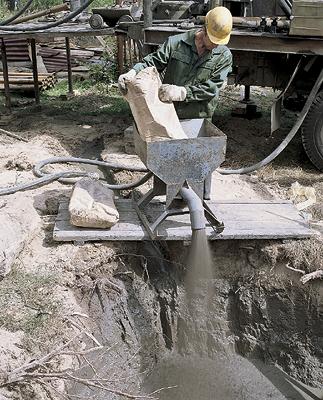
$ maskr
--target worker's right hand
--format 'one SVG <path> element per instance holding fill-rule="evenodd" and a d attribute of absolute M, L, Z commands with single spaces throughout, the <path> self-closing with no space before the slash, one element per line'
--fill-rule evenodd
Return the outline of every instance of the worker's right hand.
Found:
<path fill-rule="evenodd" d="M 118 85 L 119 89 L 124 96 L 127 92 L 126 85 L 126 81 L 129 80 L 130 80 L 136 76 L 136 71 L 133 69 L 132 69 L 126 73 L 119 76 L 118 81 Z"/>

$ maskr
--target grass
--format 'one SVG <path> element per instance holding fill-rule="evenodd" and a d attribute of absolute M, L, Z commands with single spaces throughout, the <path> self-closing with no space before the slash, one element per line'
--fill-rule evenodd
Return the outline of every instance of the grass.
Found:
<path fill-rule="evenodd" d="M 283 243 L 277 242 L 271 242 L 262 248 L 262 253 L 266 261 L 270 262 L 270 266 L 275 266 L 280 263 L 284 265 L 288 265 L 293 268 L 303 270 L 306 274 L 322 268 L 323 250 L 322 241 L 315 237 L 304 240 L 288 240 Z"/>
<path fill-rule="evenodd" d="M 40 348 L 50 346 L 51 342 L 55 340 L 56 335 L 62 330 L 62 324 L 60 314 L 62 306 L 59 301 L 55 299 L 55 289 L 57 286 L 57 281 L 55 275 L 50 275 L 27 273 L 20 270 L 16 270 L 1 280 L 0 289 L 0 327 L 13 332 L 20 331 L 24 331 L 24 344 L 28 350 L 35 349 L 35 345 Z"/>
<path fill-rule="evenodd" d="M 322 241 L 315 238 L 313 238 L 306 240 L 302 240 L 301 242 L 295 241 L 290 241 L 282 245 L 281 248 L 282 257 L 290 263 L 292 267 L 301 269 L 308 273 L 322 268 L 323 250 Z"/>
<path fill-rule="evenodd" d="M 80 81 L 74 81 L 74 91 L 75 95 L 71 97 L 67 96 L 68 88 L 67 81 L 64 80 L 60 82 L 53 88 L 43 93 L 41 101 L 42 105 L 50 109 L 54 113 L 60 112 L 61 113 L 68 113 L 73 112 L 84 115 L 115 115 L 130 116 L 130 109 L 127 102 L 120 95 L 117 88 L 111 85 L 107 85 L 101 82 L 94 83 L 90 80 Z"/>

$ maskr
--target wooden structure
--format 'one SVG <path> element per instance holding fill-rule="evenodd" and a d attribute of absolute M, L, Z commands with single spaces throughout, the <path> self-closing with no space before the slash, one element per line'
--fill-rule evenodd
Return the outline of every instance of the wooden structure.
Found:
<path fill-rule="evenodd" d="M 89 36 L 97 36 L 114 35 L 114 31 L 112 28 L 98 29 L 96 30 L 92 28 L 87 24 L 71 23 L 67 24 L 63 24 L 57 27 L 44 30 L 26 31 L 22 30 L 26 27 L 32 27 L 36 28 L 43 24 L 35 23 L 21 25 L 21 31 L 11 31 L 0 30 L 0 36 L 1 56 L 3 71 L 3 81 L 6 103 L 6 108 L 11 109 L 10 86 L 5 39 L 16 38 L 26 39 L 30 42 L 31 48 L 31 54 L 33 74 L 33 81 L 35 96 L 35 101 L 38 105 L 40 101 L 40 91 L 37 65 L 36 42 L 41 39 L 49 40 L 55 37 L 64 37 L 65 39 L 67 64 L 68 70 L 68 87 L 69 93 L 73 94 L 72 75 L 70 40 L 71 37 Z"/>
<path fill-rule="evenodd" d="M 225 230 L 219 235 L 215 235 L 211 227 L 206 228 L 209 240 L 228 239 L 274 239 L 305 238 L 313 236 L 313 232 L 299 212 L 291 202 L 282 200 L 274 201 L 245 201 L 211 201 L 207 202 L 209 206 L 217 217 L 224 222 Z M 133 205 L 133 201 L 128 199 L 116 199 L 116 206 L 120 215 L 120 221 L 113 227 L 107 230 L 101 229 L 79 228 L 71 225 L 69 221 L 68 202 L 61 202 L 53 233 L 54 240 L 79 242 L 94 241 L 131 241 L 150 240 L 149 236 L 141 222 Z M 189 215 L 171 216 L 158 228 L 158 240 L 190 240 L 192 235 Z M 150 218 L 154 218 L 163 210 L 164 204 L 157 201 L 150 209 Z"/>

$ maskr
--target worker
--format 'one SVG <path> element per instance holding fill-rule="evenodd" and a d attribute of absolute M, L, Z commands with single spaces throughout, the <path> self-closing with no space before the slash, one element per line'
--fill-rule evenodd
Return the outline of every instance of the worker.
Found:
<path fill-rule="evenodd" d="M 191 118 L 212 118 L 214 112 L 217 105 L 220 90 L 232 66 L 232 56 L 230 50 L 225 46 L 229 41 L 232 28 L 232 15 L 226 7 L 215 7 L 206 14 L 205 25 L 202 29 L 191 30 L 181 34 L 169 37 L 165 43 L 155 52 L 148 55 L 141 62 L 137 64 L 127 73 L 120 75 L 118 82 L 121 92 L 126 93 L 126 80 L 131 79 L 140 71 L 147 67 L 155 66 L 163 76 L 163 83 L 159 91 L 159 99 L 164 102 L 174 102 L 176 111 L 180 119 Z"/>

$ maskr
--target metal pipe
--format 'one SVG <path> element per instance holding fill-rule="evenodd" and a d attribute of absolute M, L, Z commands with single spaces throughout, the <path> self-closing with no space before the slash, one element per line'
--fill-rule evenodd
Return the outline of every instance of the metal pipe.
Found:
<path fill-rule="evenodd" d="M 206 221 L 204 213 L 204 209 L 202 201 L 194 191 L 190 188 L 182 187 L 179 192 L 183 199 L 187 204 L 190 214 L 190 218 L 192 230 L 200 230 L 206 228 Z"/>
<path fill-rule="evenodd" d="M 35 99 L 36 104 L 39 104 L 40 102 L 40 93 L 39 86 L 38 73 L 37 56 L 36 47 L 36 43 L 35 39 L 31 39 L 30 41 L 31 47 L 32 62 L 33 76 L 34 83 Z"/>
<path fill-rule="evenodd" d="M 18 24 L 30 21 L 38 18 L 44 16 L 46 16 L 60 12 L 69 10 L 69 7 L 67 3 L 64 3 L 64 4 L 51 7 L 46 10 L 42 10 L 38 12 L 30 14 L 20 18 L 16 19 L 13 23 L 14 24 Z"/>

